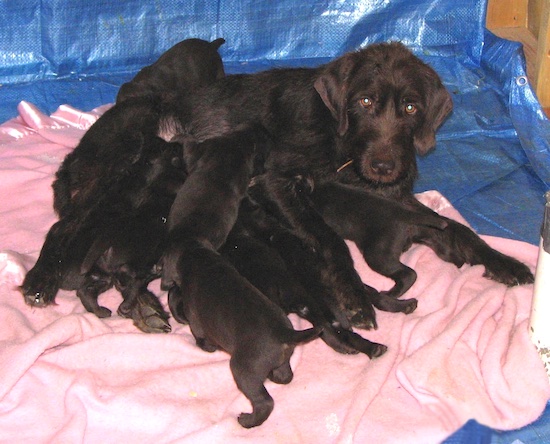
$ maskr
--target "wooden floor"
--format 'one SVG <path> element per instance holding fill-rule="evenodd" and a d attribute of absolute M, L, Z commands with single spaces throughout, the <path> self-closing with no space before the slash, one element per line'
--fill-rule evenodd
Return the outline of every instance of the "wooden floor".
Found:
<path fill-rule="evenodd" d="M 532 85 L 534 84 L 535 68 L 535 63 L 537 52 L 537 41 L 535 37 L 528 28 L 521 27 L 513 28 L 508 27 L 504 28 L 497 28 L 491 29 L 491 32 L 500 37 L 509 40 L 521 42 L 523 44 L 523 48 L 526 59 L 527 71 L 527 75 Z M 550 108 L 545 108 L 546 115 L 550 118 Z"/>

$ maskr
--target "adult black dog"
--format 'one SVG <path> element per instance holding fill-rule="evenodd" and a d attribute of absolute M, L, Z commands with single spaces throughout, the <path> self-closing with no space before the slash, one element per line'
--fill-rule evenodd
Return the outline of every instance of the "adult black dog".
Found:
<path fill-rule="evenodd" d="M 57 173 L 53 184 L 54 196 L 54 208 L 61 218 L 49 230 L 35 266 L 28 272 L 21 286 L 25 301 L 30 305 L 42 307 L 54 302 L 55 296 L 69 273 L 80 269 L 83 258 L 94 243 L 94 238 L 83 234 L 84 226 L 92 226 L 97 228 L 101 225 L 91 220 L 92 216 L 101 214 L 101 207 L 125 209 L 131 214 L 141 205 L 142 190 L 131 187 L 121 190 L 120 183 L 127 183 L 129 176 L 136 174 L 135 163 L 150 158 L 142 154 L 148 145 L 162 147 L 167 143 L 159 137 L 166 129 L 162 118 L 165 114 L 163 90 L 171 69 L 176 67 L 181 71 L 171 73 L 180 82 L 179 91 L 184 96 L 225 75 L 217 49 L 223 41 L 219 39 L 211 43 L 196 38 L 181 42 L 168 52 L 169 56 L 161 59 L 168 64 L 156 63 L 142 75 L 136 76 L 136 82 L 144 87 L 143 95 L 123 94 L 120 102 L 107 111 L 85 134 L 76 148 L 66 156 Z M 123 312 L 130 315 L 138 325 L 143 325 L 143 319 L 160 306 L 157 302 L 142 301 L 140 305 L 131 309 L 125 304 L 121 306 Z M 138 178 L 146 181 L 148 175 L 155 174 L 153 166 L 147 171 L 140 170 Z M 164 325 L 161 331 L 166 331 L 166 317 L 159 311 L 158 323 Z M 78 243 L 78 258 L 74 257 L 76 250 L 70 251 Z M 136 193 L 133 197 L 127 194 L 131 190 Z M 116 219 L 121 220 L 120 210 Z M 98 307 L 88 306 L 97 311 Z M 125 206 L 129 201 L 131 208 Z M 156 71 L 163 72 L 157 76 Z"/>
<path fill-rule="evenodd" d="M 416 172 L 415 154 L 426 154 L 435 145 L 435 132 L 452 109 L 452 99 L 435 72 L 399 43 L 373 45 L 344 55 L 325 65 L 312 69 L 277 69 L 250 75 L 228 76 L 203 89 L 175 113 L 182 135 L 189 134 L 201 141 L 229 134 L 242 124 L 259 124 L 265 129 L 273 143 L 266 165 L 266 187 L 269 199 L 278 204 L 279 211 L 303 239 L 326 259 L 327 269 L 323 275 L 325 282 L 333 291 L 341 309 L 345 309 L 355 325 L 368 328 L 377 326 L 372 305 L 373 291 L 363 284 L 355 271 L 346 246 L 341 237 L 315 212 L 304 213 L 292 193 L 288 193 L 288 180 L 303 172 L 311 175 L 316 182 L 335 181 L 351 182 L 399 200 L 404 204 L 420 208 L 411 192 Z M 463 263 L 484 264 L 487 276 L 509 285 L 532 281 L 532 274 L 526 266 L 493 250 L 468 228 L 448 220 L 448 227 L 428 243 L 439 256 L 458 265 Z M 351 160 L 352 164 L 339 173 L 338 168 Z"/>

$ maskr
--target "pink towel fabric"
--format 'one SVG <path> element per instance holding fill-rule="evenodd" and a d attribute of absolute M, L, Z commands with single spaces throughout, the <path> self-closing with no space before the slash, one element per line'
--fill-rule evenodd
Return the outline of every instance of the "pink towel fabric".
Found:
<path fill-rule="evenodd" d="M 47 231 L 56 220 L 52 207 L 51 182 L 60 162 L 108 105 L 87 113 L 63 105 L 51 116 L 44 115 L 30 103 L 20 103 L 19 116 L 0 126 L 0 377 L 0 442 L 35 443 L 183 443 L 187 442 L 314 443 L 437 443 L 472 419 L 497 429 L 515 429 L 530 423 L 541 414 L 550 396 L 550 387 L 544 368 L 528 336 L 528 322 L 533 286 L 509 288 L 483 278 L 482 266 L 464 266 L 460 269 L 438 259 L 428 247 L 414 245 L 401 259 L 418 272 L 418 280 L 406 296 L 419 298 L 418 309 L 410 315 L 378 313 L 379 330 L 360 334 L 390 347 L 386 355 L 371 361 L 365 355 L 339 355 L 319 340 L 297 348 L 291 360 L 295 376 L 290 385 L 265 384 L 275 401 L 275 411 L 262 426 L 246 431 L 235 420 L 241 411 L 250 411 L 250 405 L 233 383 L 226 354 L 220 351 L 209 354 L 197 348 L 188 328 L 171 320 L 173 331 L 169 334 L 145 334 L 117 315 L 101 320 L 86 312 L 73 292 L 59 292 L 56 304 L 42 309 L 27 307 L 16 288 L 36 259 Z M 486 237 L 490 245 L 535 267 L 537 248 L 521 242 Z M 456 210 L 438 192 L 427 192 L 418 198 L 442 214 L 462 221 Z M 353 245 L 349 245 L 363 281 L 381 290 L 392 283 L 369 270 Z M 122 298 L 114 289 L 101 296 L 100 302 L 115 312 Z M 155 280 L 150 286 L 166 305 L 166 297 Z M 307 328 L 307 322 L 291 315 L 295 328 Z"/>

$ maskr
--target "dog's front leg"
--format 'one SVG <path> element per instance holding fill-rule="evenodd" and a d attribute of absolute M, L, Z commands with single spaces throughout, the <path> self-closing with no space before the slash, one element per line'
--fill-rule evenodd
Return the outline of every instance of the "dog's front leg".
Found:
<path fill-rule="evenodd" d="M 433 249 L 440 258 L 459 267 L 466 263 L 472 265 L 482 265 L 486 268 L 483 276 L 509 286 L 534 283 L 534 277 L 530 269 L 523 263 L 492 248 L 473 231 L 466 226 L 448 218 L 443 218 L 448 222 L 448 226 L 443 230 L 434 230 L 431 236 L 421 240 L 421 242 Z M 414 209 L 432 213 L 434 212 L 412 196 L 403 203 Z"/>
<path fill-rule="evenodd" d="M 354 326 L 368 329 L 377 328 L 375 313 L 371 301 L 377 291 L 363 283 L 356 271 L 348 248 L 343 239 L 336 234 L 324 221 L 318 212 L 309 204 L 309 200 L 301 197 L 302 191 L 296 188 L 296 184 L 304 178 L 293 174 L 291 176 L 268 173 L 262 177 L 260 186 L 276 206 L 281 214 L 294 229 L 297 235 L 321 256 L 326 266 L 320 275 L 324 284 L 332 291 L 340 309 L 346 312 Z"/>

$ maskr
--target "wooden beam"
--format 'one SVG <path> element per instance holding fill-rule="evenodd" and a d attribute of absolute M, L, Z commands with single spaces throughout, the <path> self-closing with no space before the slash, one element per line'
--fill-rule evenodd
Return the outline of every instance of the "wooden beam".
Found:
<path fill-rule="evenodd" d="M 544 0 L 544 5 L 542 11 L 542 15 L 540 19 L 540 26 L 539 30 L 536 60 L 535 85 L 535 90 L 538 98 L 543 107 L 550 107 L 550 31 L 549 27 L 550 23 L 550 0 Z"/>
<path fill-rule="evenodd" d="M 488 29 L 508 27 L 527 27 L 528 23 L 527 20 L 528 0 L 489 0 L 487 10 L 487 15 L 486 24 Z"/>

